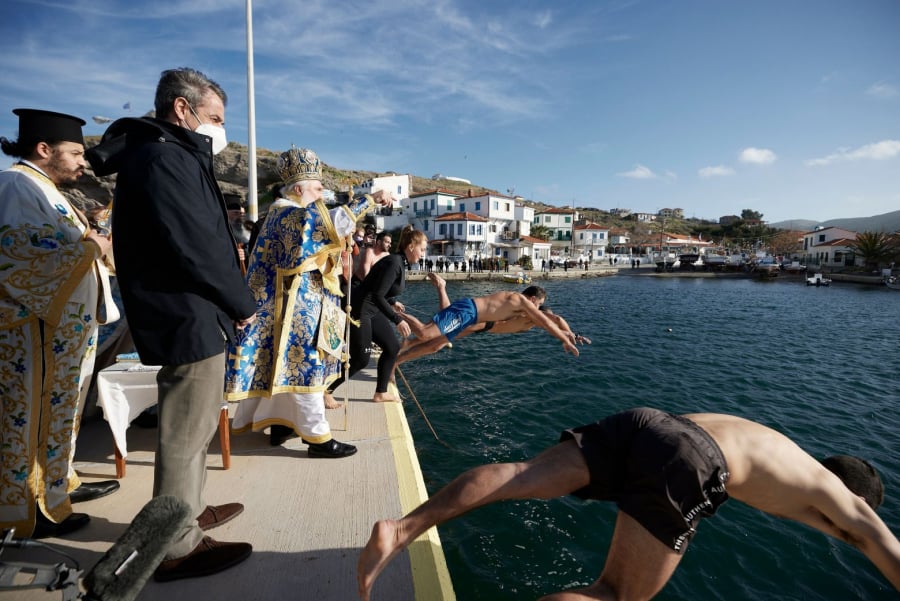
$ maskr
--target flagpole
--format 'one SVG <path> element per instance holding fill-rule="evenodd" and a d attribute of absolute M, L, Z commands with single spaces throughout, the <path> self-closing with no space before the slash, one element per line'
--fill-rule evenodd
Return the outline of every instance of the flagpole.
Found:
<path fill-rule="evenodd" d="M 248 162 L 247 211 L 249 220 L 255 222 L 258 218 L 257 191 L 257 171 L 256 148 L 255 115 L 255 88 L 253 54 L 252 9 L 252 0 L 246 0 L 247 46 L 248 108 Z"/>

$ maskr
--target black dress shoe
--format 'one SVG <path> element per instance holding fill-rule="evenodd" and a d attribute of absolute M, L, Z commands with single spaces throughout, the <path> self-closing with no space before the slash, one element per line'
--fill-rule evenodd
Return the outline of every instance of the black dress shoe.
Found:
<path fill-rule="evenodd" d="M 36 539 L 65 536 L 82 528 L 90 522 L 90 518 L 87 514 L 81 513 L 73 513 L 61 522 L 55 523 L 50 520 L 46 517 L 38 510 L 34 529 L 31 538 Z"/>
<path fill-rule="evenodd" d="M 308 443 L 308 456 L 314 458 L 338 458 L 347 457 L 353 455 L 357 452 L 357 447 L 349 444 L 342 443 L 334 439 L 327 442 L 316 444 Z"/>
<path fill-rule="evenodd" d="M 158 410 L 156 405 L 155 405 L 145 410 L 132 421 L 132 424 L 142 428 L 149 429 L 158 427 Z"/>
<path fill-rule="evenodd" d="M 270 446 L 278 446 L 280 445 L 290 438 L 297 436 L 293 429 L 287 426 L 279 425 L 272 425 L 270 428 Z"/>
<path fill-rule="evenodd" d="M 88 501 L 103 497 L 112 493 L 118 490 L 120 486 L 119 482 L 115 480 L 108 480 L 94 483 L 83 483 L 77 488 L 69 493 L 70 503 L 76 503 Z"/>

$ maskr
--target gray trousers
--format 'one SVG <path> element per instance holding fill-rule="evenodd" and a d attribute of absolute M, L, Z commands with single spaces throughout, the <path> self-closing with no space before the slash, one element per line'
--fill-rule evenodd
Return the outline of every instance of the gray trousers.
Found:
<path fill-rule="evenodd" d="M 194 519 L 207 507 L 202 498 L 206 477 L 207 449 L 217 429 L 222 404 L 225 368 L 225 357 L 224 353 L 194 363 L 162 367 L 157 376 L 159 400 L 158 409 L 158 446 L 154 469 L 154 496 L 172 495 L 186 502 L 191 508 L 191 519 L 177 536 L 167 553 L 166 559 L 182 557 L 191 552 L 202 540 L 203 534 Z"/>

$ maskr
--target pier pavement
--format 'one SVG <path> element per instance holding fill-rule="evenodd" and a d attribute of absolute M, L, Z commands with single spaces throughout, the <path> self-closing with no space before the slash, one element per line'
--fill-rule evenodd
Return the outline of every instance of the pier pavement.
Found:
<path fill-rule="evenodd" d="M 357 598 L 356 563 L 377 519 L 400 517 L 428 498 L 404 410 L 415 410 L 399 403 L 372 404 L 375 382 L 373 365 L 336 390 L 337 400 L 349 399 L 347 409 L 327 410 L 334 438 L 358 446 L 358 454 L 343 459 L 310 459 L 300 438 L 292 438 L 279 447 L 271 447 L 266 433 L 231 435 L 231 467 L 223 470 L 218 435 L 209 446 L 205 502 L 214 505 L 237 501 L 245 504 L 245 511 L 232 521 L 207 533 L 217 540 L 250 542 L 254 549 L 252 556 L 238 566 L 208 577 L 157 583 L 150 579 L 137 601 L 219 601 L 292 600 L 345 601 Z M 156 430 L 132 426 L 128 431 L 127 471 L 116 494 L 76 505 L 74 510 L 90 514 L 90 525 L 64 538 L 42 540 L 75 558 L 86 573 L 101 558 L 151 496 Z M 430 529 L 384 570 L 373 590 L 373 601 L 453 601 L 455 597 L 436 528 Z M 113 438 L 105 421 L 99 417 L 84 422 L 79 435 L 75 467 L 83 481 L 90 482 L 115 478 Z M 3 551 L 2 560 L 38 563 L 59 563 L 62 557 L 39 549 Z M 39 590 L 0 592 L 0 601 L 45 601 L 61 598 L 61 593 Z"/>

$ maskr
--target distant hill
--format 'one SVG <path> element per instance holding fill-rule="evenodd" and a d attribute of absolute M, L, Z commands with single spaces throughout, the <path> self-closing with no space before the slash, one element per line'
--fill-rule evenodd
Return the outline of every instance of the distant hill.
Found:
<path fill-rule="evenodd" d="M 242 144 L 230 142 L 224 151 L 215 157 L 216 177 L 223 191 L 227 194 L 247 195 L 248 149 Z M 891 232 L 900 231 L 900 210 L 890 213 L 870 217 L 838 219 L 821 222 L 800 219 L 768 224 L 770 227 L 798 231 L 811 231 L 817 226 L 829 226 L 840 227 L 854 231 L 880 231 Z M 88 167 L 84 178 L 63 192 L 82 209 L 107 204 L 112 198 L 115 176 L 100 178 L 94 176 L 92 170 Z M 498 194 L 495 190 L 472 183 L 467 183 L 451 179 L 435 179 L 411 175 L 411 193 L 420 193 L 438 188 L 462 195 L 470 194 L 479 195 L 488 192 Z M 323 183 L 326 188 L 343 192 L 353 185 L 382 174 L 374 171 L 340 169 L 324 164 L 323 171 Z M 257 148 L 257 176 L 261 207 L 268 199 L 265 194 L 271 186 L 279 182 L 276 165 L 279 152 Z M 603 210 L 583 207 L 577 209 L 587 219 L 599 221 L 614 227 L 624 227 L 626 223 L 619 219 L 613 219 Z M 537 210 L 553 207 L 537 201 L 523 200 Z M 87 136 L 85 140 L 88 148 L 98 143 L 101 136 Z"/>
<path fill-rule="evenodd" d="M 841 218 L 820 222 L 809 220 L 790 220 L 767 224 L 771 227 L 779 229 L 811 231 L 818 227 L 837 227 L 857 232 L 862 232 L 866 231 L 891 233 L 900 231 L 900 210 L 869 217 Z"/>

